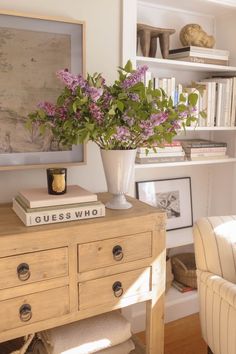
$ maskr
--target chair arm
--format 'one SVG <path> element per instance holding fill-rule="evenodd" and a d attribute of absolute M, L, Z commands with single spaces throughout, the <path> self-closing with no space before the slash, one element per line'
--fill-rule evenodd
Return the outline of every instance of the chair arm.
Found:
<path fill-rule="evenodd" d="M 195 224 L 193 230 L 194 242 L 196 259 L 197 269 L 215 274 L 231 282 L 236 283 L 236 216 L 221 216 L 216 217 L 205 217 L 198 220 Z"/>
<path fill-rule="evenodd" d="M 236 284 L 233 283 L 228 281 L 217 275 L 213 274 L 209 272 L 197 271 L 199 289 L 201 288 L 201 284 L 203 284 L 211 291 L 219 296 L 220 298 L 225 300 L 228 304 L 230 306 L 236 309 Z"/>

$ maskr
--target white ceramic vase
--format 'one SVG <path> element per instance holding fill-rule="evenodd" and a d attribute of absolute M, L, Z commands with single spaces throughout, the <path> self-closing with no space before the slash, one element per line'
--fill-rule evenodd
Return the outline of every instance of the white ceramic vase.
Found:
<path fill-rule="evenodd" d="M 125 195 L 128 191 L 134 169 L 135 159 L 136 153 L 136 149 L 130 150 L 105 150 L 101 149 L 101 155 L 103 163 L 104 170 L 106 178 L 108 190 L 113 196 L 111 200 L 106 204 L 106 207 L 112 209 L 127 209 L 132 207 L 132 204 L 127 201 Z"/>

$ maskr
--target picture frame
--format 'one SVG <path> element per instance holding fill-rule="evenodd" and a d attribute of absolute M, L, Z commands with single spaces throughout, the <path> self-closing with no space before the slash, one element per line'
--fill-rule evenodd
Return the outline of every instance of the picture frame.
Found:
<path fill-rule="evenodd" d="M 0 45 L 1 57 L 0 76 L 2 88 L 0 92 L 0 170 L 25 169 L 70 166 L 86 164 L 86 148 L 84 144 L 74 145 L 70 148 L 58 147 L 58 145 L 45 143 L 45 138 L 39 134 L 32 140 L 32 133 L 24 126 L 28 114 L 36 109 L 39 102 L 48 101 L 55 103 L 64 86 L 56 76 L 57 71 L 66 68 L 73 73 L 85 75 L 85 22 L 65 18 L 47 17 L 0 11 Z"/>
<path fill-rule="evenodd" d="M 163 209 L 167 215 L 167 225 L 166 229 L 167 231 L 184 228 L 193 227 L 192 199 L 191 184 L 191 177 L 182 177 L 180 178 L 153 180 L 136 182 L 136 194 L 138 199 L 146 203 L 155 207 Z"/>

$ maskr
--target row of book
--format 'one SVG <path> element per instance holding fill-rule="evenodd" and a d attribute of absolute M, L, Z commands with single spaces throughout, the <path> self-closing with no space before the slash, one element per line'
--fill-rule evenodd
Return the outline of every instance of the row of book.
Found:
<path fill-rule="evenodd" d="M 147 86 L 151 79 L 151 81 L 154 89 L 163 89 L 166 93 L 168 97 L 172 97 L 173 105 L 180 103 L 180 95 L 186 96 L 192 92 L 197 93 L 198 95 L 198 101 L 193 114 L 197 119 L 193 124 L 194 127 L 232 127 L 236 126 L 236 76 L 228 77 L 229 76 L 213 77 L 195 82 L 189 85 L 176 84 L 176 80 L 175 77 L 153 77 L 151 72 L 147 71 L 144 81 Z M 204 118 L 201 113 L 204 112 Z"/>
<path fill-rule="evenodd" d="M 136 159 L 136 163 L 143 164 L 156 163 L 179 162 L 187 160 L 195 161 L 198 160 L 206 160 L 215 159 L 228 158 L 227 151 L 227 143 L 223 142 L 217 142 L 209 140 L 203 139 L 187 139 L 183 140 L 176 140 L 171 143 L 167 143 L 162 147 L 156 147 L 152 148 L 140 147 L 137 150 Z"/>
<path fill-rule="evenodd" d="M 228 50 L 224 50 L 218 49 L 208 48 L 193 46 L 186 46 L 188 47 L 183 47 L 169 50 L 169 54 L 168 59 L 178 60 L 196 63 L 210 64 L 219 65 L 229 65 L 229 56 L 230 54 Z"/>
<path fill-rule="evenodd" d="M 71 221 L 85 219 L 101 217 L 105 216 L 105 205 L 100 201 L 98 199 L 97 195 L 77 185 L 68 185 L 66 194 L 60 195 L 54 195 L 48 194 L 47 188 L 32 188 L 21 190 L 13 200 L 13 204 L 12 206 L 13 210 L 26 226 L 30 226 Z"/>

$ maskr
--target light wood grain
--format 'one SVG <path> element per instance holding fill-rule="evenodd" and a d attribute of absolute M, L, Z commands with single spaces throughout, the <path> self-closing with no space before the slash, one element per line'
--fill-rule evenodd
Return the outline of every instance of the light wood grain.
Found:
<path fill-rule="evenodd" d="M 0 331 L 4 331 L 18 327 L 23 326 L 27 323 L 21 320 L 19 313 L 20 309 L 22 305 L 29 304 L 32 310 L 32 318 L 26 322 L 31 323 L 41 321 L 50 318 L 55 317 L 59 317 L 69 312 L 69 294 L 68 287 L 59 288 L 50 290 L 12 299 L 8 300 L 2 302 L 0 308 L 0 318 L 2 319 L 0 322 Z M 57 299 L 60 301 L 55 301 Z"/>
<path fill-rule="evenodd" d="M 1 286 L 6 289 L 0 289 L 0 314 L 2 321 L 0 325 L 0 342 L 90 317 L 141 302 L 147 302 L 147 323 L 148 345 L 146 354 L 163 354 L 162 334 L 163 330 L 162 316 L 164 307 L 163 300 L 165 272 L 165 214 L 158 210 L 132 198 L 128 198 L 134 206 L 129 210 L 106 210 L 106 217 L 26 228 L 12 211 L 9 205 L 0 206 L 0 272 Z M 19 281 L 16 270 L 19 262 L 28 263 L 31 271 L 30 278 L 24 282 Z M 32 318 L 23 324 L 19 316 L 19 309 L 22 305 L 28 303 L 32 306 Z M 124 257 L 120 260 L 114 260 L 112 250 L 115 245 L 121 245 Z M 117 280 L 121 282 L 123 292 L 120 297 L 116 297 L 112 287 Z M 104 203 L 111 197 L 107 194 L 102 193 L 97 196 Z M 155 334 L 154 326 L 158 327 L 159 334 Z"/>
<path fill-rule="evenodd" d="M 121 299 L 127 298 L 133 296 L 137 296 L 146 293 L 150 292 L 150 268 L 146 269 L 140 269 L 103 278 L 93 280 L 82 283 L 79 284 L 79 309 L 93 308 L 92 307 L 104 304 L 116 304 L 120 303 Z M 120 282 L 122 287 L 123 294 L 118 297 L 115 296 L 115 292 L 113 290 L 113 286 L 116 282 Z"/>
<path fill-rule="evenodd" d="M 65 246 L 64 248 L 54 249 L 37 252 L 30 253 L 14 256 L 2 258 L 0 260 L 0 289 L 8 288 L 16 286 L 23 285 L 38 281 L 45 280 L 52 278 L 64 276 L 68 275 L 68 254 L 67 249 Z M 29 278 L 20 277 L 18 268 L 24 264 L 28 264 L 29 269 L 26 275 Z"/>
<path fill-rule="evenodd" d="M 107 267 L 121 263 L 125 263 L 149 257 L 151 257 L 152 247 L 152 236 L 151 232 L 147 233 L 140 233 L 136 235 L 130 235 L 125 237 L 99 241 L 90 243 L 82 244 L 78 246 L 79 262 L 79 272 L 83 272 L 94 269 L 99 268 Z M 121 258 L 114 258 L 113 249 L 117 246 L 121 247 L 122 251 Z"/>

